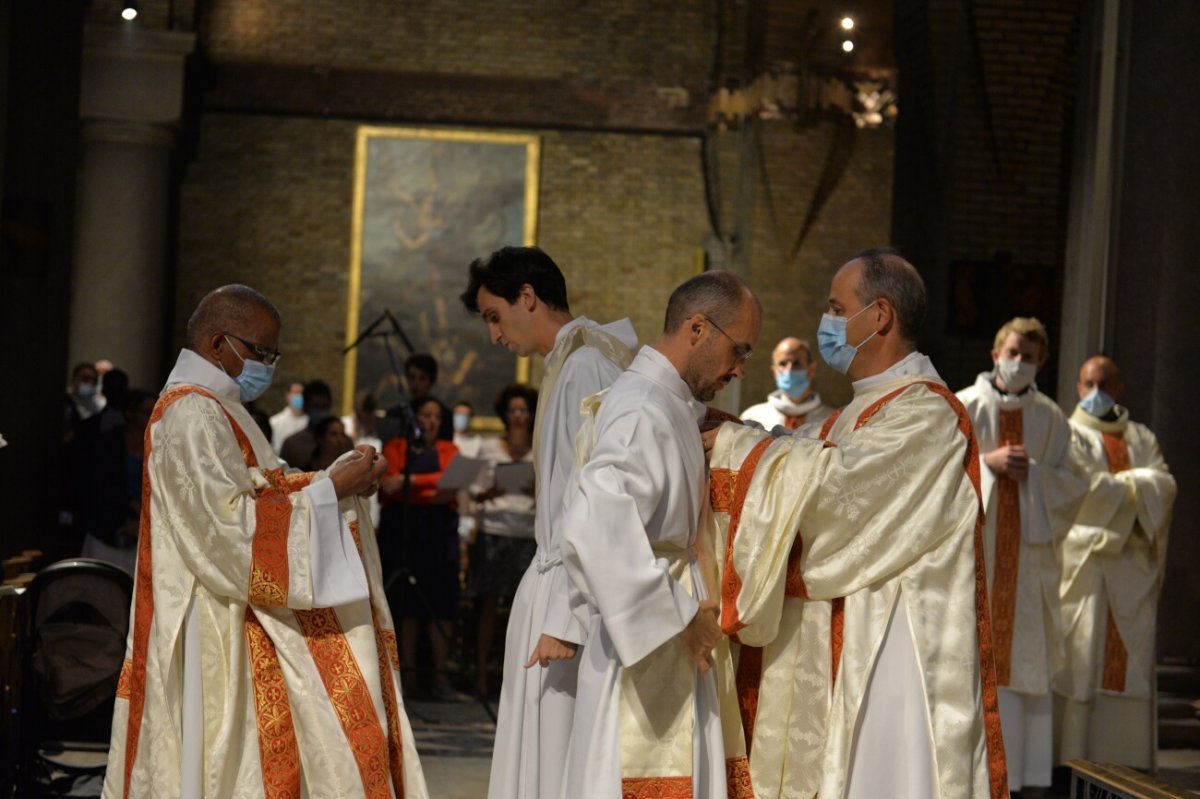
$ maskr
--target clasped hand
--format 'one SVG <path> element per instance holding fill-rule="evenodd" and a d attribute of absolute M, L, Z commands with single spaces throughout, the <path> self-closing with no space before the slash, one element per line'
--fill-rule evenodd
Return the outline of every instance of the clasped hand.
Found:
<path fill-rule="evenodd" d="M 1029 466 L 1029 458 L 1026 450 L 1023 445 L 1016 444 L 1002 446 L 987 453 L 984 457 L 985 463 L 992 472 L 1000 476 L 1005 476 L 1020 482 L 1027 480 Z"/>
<path fill-rule="evenodd" d="M 712 651 L 722 637 L 723 633 L 718 622 L 718 607 L 712 600 L 703 600 L 696 614 L 685 628 L 676 636 L 686 653 L 699 669 L 700 674 L 705 674 L 712 668 L 714 661 Z"/>
<path fill-rule="evenodd" d="M 387 470 L 387 461 L 370 445 L 360 445 L 356 448 L 361 457 L 349 457 L 334 464 L 329 471 L 328 475 L 333 484 L 337 497 L 341 499 L 353 496 L 370 496 L 378 490 L 380 480 Z"/>

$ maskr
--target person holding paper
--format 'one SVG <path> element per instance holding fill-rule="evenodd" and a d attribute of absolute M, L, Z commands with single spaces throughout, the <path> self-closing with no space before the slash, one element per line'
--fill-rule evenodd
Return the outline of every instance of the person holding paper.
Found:
<path fill-rule="evenodd" d="M 477 534 L 472 551 L 469 588 L 477 601 L 478 616 L 477 625 L 476 670 L 477 692 L 482 698 L 489 695 L 488 669 L 495 628 L 498 600 L 504 598 L 511 602 L 521 579 L 536 553 L 537 544 L 534 535 L 535 505 L 532 476 L 532 429 L 536 411 L 537 390 L 515 383 L 504 389 L 495 402 L 495 412 L 505 425 L 504 437 L 484 439 L 479 456 L 488 461 L 488 466 L 471 492 L 479 507 Z M 504 469 L 513 470 L 518 463 L 529 466 L 529 481 L 525 487 L 503 487 L 496 476 Z"/>
<path fill-rule="evenodd" d="M 380 483 L 382 510 L 380 541 L 385 583 L 389 583 L 388 598 L 395 614 L 401 618 L 400 654 L 402 674 L 410 687 L 415 677 L 417 636 L 420 621 L 427 627 L 434 670 L 433 698 L 446 702 L 462 697 L 452 687 L 445 670 L 459 601 L 459 571 L 458 516 L 453 503 L 454 491 L 439 487 L 439 479 L 459 452 L 452 442 L 437 438 L 441 422 L 441 402 L 430 396 L 416 404 L 416 434 L 411 442 L 403 437 L 395 437 L 383 447 L 389 470 Z M 409 575 L 417 577 L 416 588 L 410 583 Z"/>

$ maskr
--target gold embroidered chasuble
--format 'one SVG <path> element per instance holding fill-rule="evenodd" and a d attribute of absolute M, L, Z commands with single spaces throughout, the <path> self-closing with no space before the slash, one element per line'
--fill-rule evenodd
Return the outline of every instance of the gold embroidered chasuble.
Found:
<path fill-rule="evenodd" d="M 119 685 L 104 795 L 111 798 L 194 795 L 253 797 L 360 796 L 423 799 L 427 793 L 401 696 L 394 628 L 382 589 L 378 552 L 366 503 L 357 499 L 340 503 L 340 522 L 357 553 L 344 553 L 346 563 L 361 562 L 362 598 L 332 607 L 318 607 L 314 599 L 330 593 L 314 557 L 323 557 L 309 538 L 314 506 L 303 489 L 324 474 L 284 473 L 270 446 L 240 403 L 196 385 L 177 385 L 164 391 L 147 426 L 141 529 L 130 638 Z M 180 784 L 198 753 L 197 784 Z M 186 752 L 189 728 L 203 752 Z M 201 693 L 189 697 L 187 684 L 195 678 Z"/>
<path fill-rule="evenodd" d="M 740 644 L 735 681 L 756 797 L 842 797 L 847 791 L 860 715 L 887 625 L 898 603 L 904 603 L 927 705 L 935 778 L 942 796 L 1007 797 L 1007 784 L 997 702 L 980 538 L 982 522 L 973 431 L 963 409 L 941 382 L 908 375 L 869 388 L 822 427 L 811 425 L 786 438 L 774 439 L 760 431 L 725 424 L 712 451 L 710 494 L 718 552 L 722 551 L 722 626 Z"/>
<path fill-rule="evenodd" d="M 1069 533 L 1061 546 L 1062 572 L 1061 594 L 1063 626 L 1066 638 L 1066 666 L 1056 675 L 1055 690 L 1076 704 L 1113 699 L 1152 701 L 1157 603 L 1164 573 L 1169 528 L 1177 487 L 1151 430 L 1129 420 L 1128 411 L 1118 405 L 1115 419 L 1105 422 L 1077 408 L 1070 420 L 1077 457 L 1091 475 L 1090 490 Z M 1064 757 L 1090 757 L 1086 719 L 1067 718 L 1061 746 Z M 1128 748 L 1146 748 L 1134 762 L 1119 756 L 1109 759 L 1148 765 L 1152 739 L 1148 730 L 1126 730 Z"/>

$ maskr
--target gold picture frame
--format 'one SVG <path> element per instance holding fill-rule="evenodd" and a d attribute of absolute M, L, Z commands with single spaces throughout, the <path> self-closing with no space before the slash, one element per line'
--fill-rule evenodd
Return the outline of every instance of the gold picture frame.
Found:
<path fill-rule="evenodd" d="M 490 414 L 493 398 L 511 381 L 529 382 L 530 360 L 491 345 L 484 323 L 464 311 L 457 295 L 466 287 L 468 263 L 506 245 L 534 245 L 536 236 L 540 141 L 537 135 L 426 128 L 360 126 L 357 131 L 346 340 L 348 348 L 387 311 L 394 316 L 417 352 L 430 352 L 439 362 L 439 377 L 433 393 L 448 405 L 466 399 L 476 407 L 476 427 L 498 430 L 500 421 Z M 387 318 L 345 355 L 343 411 L 351 414 L 355 395 L 362 389 L 374 390 L 381 409 L 396 401 L 394 360 L 400 366 L 409 353 Z"/>

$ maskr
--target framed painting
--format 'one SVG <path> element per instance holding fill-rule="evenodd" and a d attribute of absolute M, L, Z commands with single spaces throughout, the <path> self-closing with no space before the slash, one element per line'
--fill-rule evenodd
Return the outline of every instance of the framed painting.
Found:
<path fill-rule="evenodd" d="M 505 245 L 533 245 L 536 232 L 540 140 L 534 135 L 364 126 L 357 131 L 349 292 L 343 398 L 344 410 L 351 413 L 353 398 L 365 389 L 374 393 L 380 409 L 393 407 L 401 397 L 398 382 L 410 343 L 414 351 L 432 354 L 440 365 L 434 392 L 447 405 L 469 400 L 486 428 L 499 425 L 489 418 L 493 400 L 507 383 L 528 381 L 529 361 L 491 344 L 484 323 L 464 310 L 459 297 L 467 282 L 468 265 Z"/>

